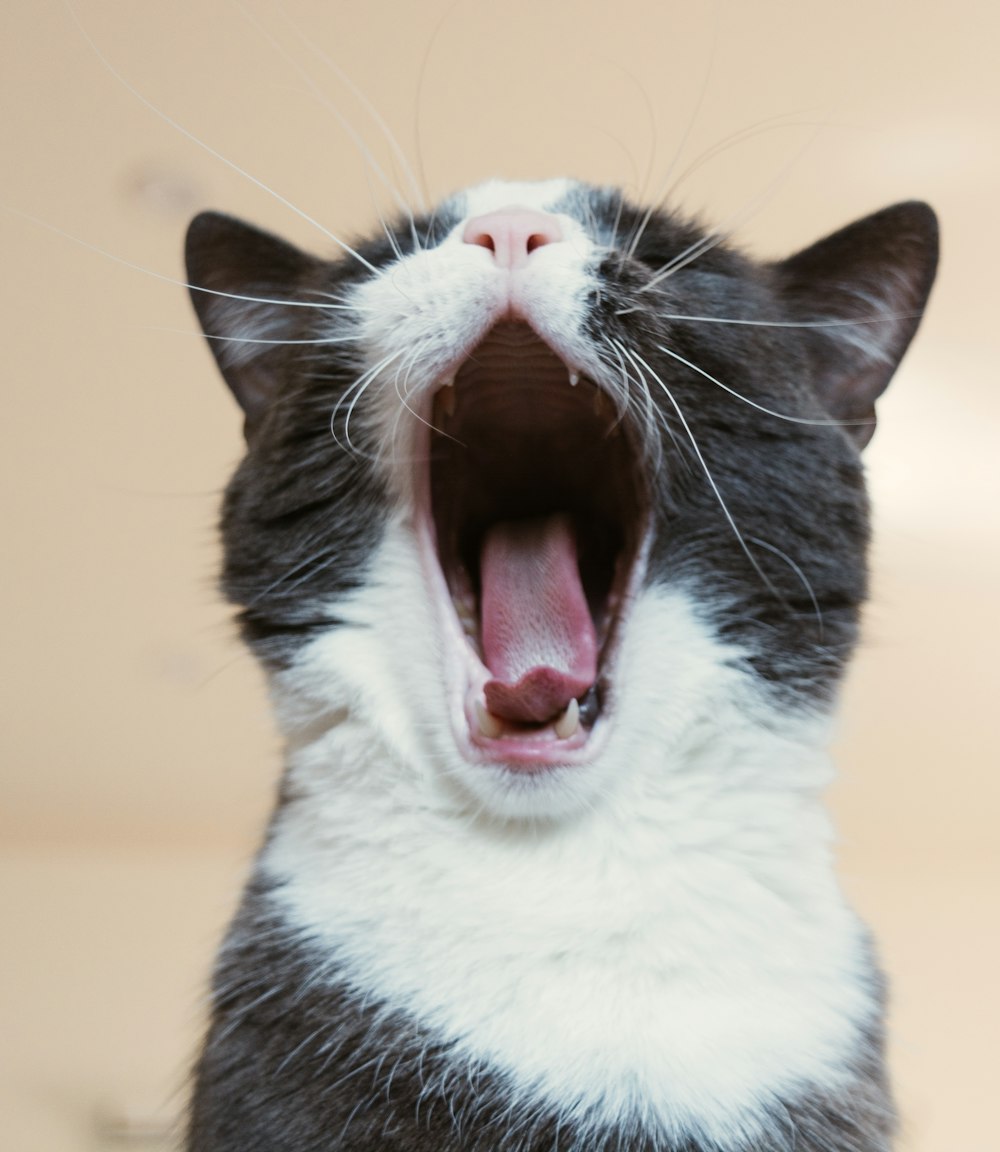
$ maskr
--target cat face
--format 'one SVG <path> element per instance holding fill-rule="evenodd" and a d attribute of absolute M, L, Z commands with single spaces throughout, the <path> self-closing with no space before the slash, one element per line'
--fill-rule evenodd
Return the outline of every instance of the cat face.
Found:
<path fill-rule="evenodd" d="M 867 218 L 781 263 L 756 264 L 693 225 L 658 210 L 643 212 L 613 192 L 562 180 L 535 184 L 490 183 L 451 198 L 426 219 L 404 220 L 335 262 L 323 262 L 223 216 L 203 214 L 188 233 L 188 262 L 194 302 L 219 365 L 246 413 L 248 451 L 228 490 L 223 518 L 226 592 L 239 605 L 245 636 L 271 670 L 280 713 L 292 743 L 336 723 L 361 726 L 381 749 L 385 770 L 503 816 L 552 817 L 587 804 L 722 722 L 796 726 L 825 713 L 852 645 L 865 588 L 866 508 L 859 451 L 873 431 L 874 405 L 913 335 L 933 277 L 937 234 L 929 208 L 907 203 Z"/>

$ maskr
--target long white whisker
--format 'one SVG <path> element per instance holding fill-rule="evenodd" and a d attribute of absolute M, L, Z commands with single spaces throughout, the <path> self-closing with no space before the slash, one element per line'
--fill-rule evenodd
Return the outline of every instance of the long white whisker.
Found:
<path fill-rule="evenodd" d="M 819 135 L 818 127 L 802 147 L 796 152 L 758 196 L 750 200 L 723 223 L 722 227 L 680 253 L 660 269 L 639 291 L 647 292 L 665 279 L 727 239 L 732 235 L 736 228 L 742 225 L 755 214 L 789 173 L 807 149 Z"/>
<path fill-rule="evenodd" d="M 404 256 L 399 243 L 383 212 L 371 182 L 370 175 L 366 169 L 365 176 L 370 198 L 381 227 L 397 261 L 401 261 Z M 414 221 L 412 215 L 407 211 L 409 216 L 411 233 L 415 244 L 419 248 L 419 242 Z"/>
<path fill-rule="evenodd" d="M 444 26 L 462 0 L 454 0 L 443 13 L 434 27 L 426 46 L 418 75 L 416 90 L 413 101 L 414 127 L 414 137 L 416 144 L 416 171 L 419 178 L 419 186 L 423 190 L 425 199 L 429 200 L 427 179 L 424 167 L 420 120 L 428 67 L 431 55 Z"/>
<path fill-rule="evenodd" d="M 640 202 L 644 202 L 645 192 L 651 181 L 656 157 L 656 146 L 658 135 L 655 112 L 648 90 L 635 75 L 618 60 L 600 60 L 620 73 L 630 82 L 641 99 L 648 129 L 650 142 L 645 170 L 640 179 L 639 166 L 635 157 L 622 138 L 602 129 L 602 134 L 613 140 L 618 144 L 629 161 L 632 169 L 633 184 Z"/>
<path fill-rule="evenodd" d="M 288 15 L 283 5 L 278 4 L 279 10 L 293 32 L 303 45 L 321 60 L 355 96 L 362 104 L 381 132 L 396 158 L 408 180 L 418 208 L 422 213 L 426 212 L 426 205 L 415 172 L 399 142 L 373 103 L 342 68 L 321 48 L 310 41 Z"/>
<path fill-rule="evenodd" d="M 412 232 L 416 235 L 412 212 L 407 202 L 353 126 L 330 99 L 306 69 L 291 57 L 280 44 L 238 0 L 231 0 L 245 19 L 298 76 L 306 85 L 313 98 L 328 112 L 333 116 L 348 135 L 367 165 L 378 177 L 383 185 L 393 198 L 401 212 L 408 217 Z M 297 36 L 305 41 L 279 5 L 279 10 Z"/>
<path fill-rule="evenodd" d="M 662 462 L 662 445 L 655 431 L 655 423 L 660 415 L 653 401 L 651 390 L 641 373 L 635 378 L 630 374 L 621 350 L 616 341 L 604 337 L 604 345 L 610 349 L 618 363 L 623 401 L 620 410 L 624 414 L 632 401 L 632 382 L 637 383 L 643 393 L 645 400 L 646 418 L 643 424 L 645 430 L 643 440 L 644 453 L 651 462 L 654 472 L 658 472 Z M 661 418 L 659 422 L 663 424 L 668 434 L 674 439 L 674 434 L 668 423 Z"/>
<path fill-rule="evenodd" d="M 735 224 L 733 228 L 726 227 L 707 234 L 697 241 L 689 246 L 660 268 L 654 276 L 638 290 L 642 292 L 648 291 L 678 270 L 695 260 L 729 238 L 735 229 Z M 735 220 L 736 216 L 730 217 L 731 221 Z"/>
<path fill-rule="evenodd" d="M 401 350 L 385 357 L 360 375 L 338 400 L 331 414 L 330 421 L 330 430 L 334 440 L 341 447 L 355 455 L 359 454 L 350 441 L 349 425 L 355 405 L 362 394 L 379 373 L 405 353 Z M 344 432 L 346 443 L 341 442 L 336 431 L 336 421 L 340 410 L 345 404 L 349 404 L 344 423 Z"/>
<path fill-rule="evenodd" d="M 396 373 L 396 390 L 401 403 L 401 410 L 397 415 L 393 433 L 394 437 L 404 410 L 408 412 L 421 423 L 431 430 L 455 443 L 463 443 L 419 414 L 410 404 L 410 398 L 418 385 L 413 388 L 400 389 L 400 372 Z M 428 341 L 415 347 L 403 374 L 403 386 L 408 382 L 409 376 L 420 355 L 430 342 Z"/>
<path fill-rule="evenodd" d="M 642 236 L 648 226 L 651 219 L 668 193 L 672 176 L 701 112 L 709 87 L 718 51 L 719 28 L 717 8 L 715 26 L 712 45 L 697 101 L 668 167 L 658 196 L 653 199 L 645 211 L 626 251 L 628 258 L 633 257 Z"/>
<path fill-rule="evenodd" d="M 782 321 L 666 313 L 656 312 L 659 319 L 672 321 L 772 328 L 803 329 L 818 329 L 872 325 L 921 318 L 923 311 L 891 313 L 853 319 L 826 319 L 810 321 Z M 616 311 L 615 316 L 622 316 L 646 309 L 645 304 L 641 309 L 638 305 Z"/>
<path fill-rule="evenodd" d="M 821 609 L 811 583 L 799 565 L 794 562 L 784 551 L 771 544 L 757 537 L 749 537 L 749 542 L 767 550 L 781 559 L 789 566 L 799 579 L 806 591 L 811 601 L 816 618 L 819 634 L 819 644 L 823 642 L 824 624 Z"/>
<path fill-rule="evenodd" d="M 793 118 L 793 114 L 789 113 L 769 117 L 746 126 L 732 133 L 718 141 L 699 156 L 686 168 L 680 173 L 667 195 L 672 196 L 686 179 L 716 156 L 734 146 L 769 132 L 798 127 L 825 127 L 825 125 Z"/>
<path fill-rule="evenodd" d="M 643 358 L 633 351 L 623 347 L 622 351 L 633 363 L 644 368 L 659 385 L 676 413 L 689 440 L 713 493 L 743 552 L 768 589 L 780 599 L 780 595 L 752 553 L 722 495 L 680 406 L 670 390 L 656 372 Z"/>
<path fill-rule="evenodd" d="M 188 336 L 198 336 L 211 342 L 228 343 L 243 345 L 287 346 L 315 346 L 338 345 L 357 343 L 363 339 L 360 335 L 324 338 L 280 339 L 255 338 L 208 333 L 193 332 L 192 330 L 150 325 L 145 325 L 142 330 L 160 332 Z"/>
<path fill-rule="evenodd" d="M 843 421 L 830 418 L 810 418 L 793 416 L 775 411 L 745 396 L 722 382 L 702 368 L 669 348 L 658 344 L 657 349 L 694 371 L 721 389 L 747 405 L 768 415 L 791 423 L 814 426 L 846 427 L 870 423 L 866 420 L 852 421 Z"/>
<path fill-rule="evenodd" d="M 625 199 L 624 192 L 620 189 L 617 194 L 618 196 L 618 204 L 611 235 L 611 243 L 612 247 L 617 247 L 618 241 L 618 236 L 621 226 L 622 213 L 624 209 Z"/>
<path fill-rule="evenodd" d="M 405 383 L 409 379 L 409 375 L 421 352 L 426 345 L 422 343 L 409 350 L 406 357 L 397 367 L 393 380 L 396 395 L 402 402 L 401 406 L 396 409 L 390 433 L 384 446 L 385 451 L 393 454 L 395 459 L 402 460 L 403 454 L 399 447 L 400 439 L 400 427 L 405 409 L 416 415 L 406 402 L 412 390 L 408 391 L 404 394 L 400 381 L 401 375 Z"/>
<path fill-rule="evenodd" d="M 337 561 L 338 555 L 327 546 L 325 551 L 313 552 L 284 572 L 247 602 L 246 609 L 251 609 L 258 606 L 277 589 L 281 588 L 283 597 L 287 597 L 307 581 L 328 568 Z M 291 577 L 301 573 L 295 581 L 289 582 Z"/>
<path fill-rule="evenodd" d="M 136 88 L 115 68 L 101 51 L 80 20 L 70 0 L 63 1 L 79 32 L 99 61 L 118 83 L 146 108 L 184 137 L 273 198 L 320 232 L 347 254 L 351 256 L 375 275 L 379 270 L 354 249 L 277 191 L 216 150 L 154 104 Z"/>
<path fill-rule="evenodd" d="M 210 296 L 250 303 L 288 307 L 308 308 L 323 311 L 342 311 L 359 312 L 371 310 L 347 304 L 253 296 L 213 289 L 192 283 L 177 277 L 173 277 L 138 264 L 77 236 L 47 221 L 9 205 L 0 204 L 2 210 L 47 230 L 63 239 L 67 240 L 86 250 L 129 269 L 165 283 Z"/>

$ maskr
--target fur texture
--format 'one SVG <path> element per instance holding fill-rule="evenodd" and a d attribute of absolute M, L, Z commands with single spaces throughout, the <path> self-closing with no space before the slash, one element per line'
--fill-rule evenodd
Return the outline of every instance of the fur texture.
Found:
<path fill-rule="evenodd" d="M 908 203 L 867 218 L 780 264 L 757 264 L 686 221 L 632 207 L 616 191 L 556 181 L 481 186 L 327 264 L 223 216 L 199 216 L 188 236 L 194 302 L 221 369 L 247 415 L 248 453 L 226 493 L 224 587 L 239 607 L 245 636 L 267 666 L 288 752 L 280 802 L 216 972 L 214 1018 L 197 1073 L 189 1135 L 190 1152 L 430 1149 L 884 1152 L 894 1124 L 882 1063 L 882 991 L 868 939 L 836 888 L 821 797 L 830 772 L 824 749 L 839 680 L 853 646 L 866 583 L 867 510 L 859 452 L 873 429 L 874 404 L 913 335 L 934 274 L 937 231 L 929 208 Z M 572 506 L 586 587 L 601 639 L 600 671 L 569 739 L 543 724 L 477 728 L 477 701 L 489 672 L 475 621 L 479 519 L 549 515 Z M 515 207 L 542 219 L 553 234 L 511 270 L 468 227 Z"/>

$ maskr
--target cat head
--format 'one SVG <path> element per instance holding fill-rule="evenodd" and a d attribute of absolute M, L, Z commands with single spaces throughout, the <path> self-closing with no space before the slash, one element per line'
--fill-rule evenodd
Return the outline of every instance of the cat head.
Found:
<path fill-rule="evenodd" d="M 862 219 L 784 261 L 754 263 L 715 235 L 660 209 L 641 210 L 614 191 L 565 181 L 487 184 L 449 199 L 427 217 L 401 220 L 328 262 L 221 214 L 197 216 L 188 233 L 187 260 L 194 304 L 218 365 L 244 412 L 248 451 L 226 491 L 224 590 L 238 606 L 244 636 L 272 672 L 285 728 L 293 742 L 336 721 L 361 725 L 400 773 L 439 774 L 479 805 L 509 814 L 536 814 L 583 802 L 653 746 L 661 757 L 727 716 L 773 724 L 826 714 L 854 640 L 866 583 L 867 512 L 860 453 L 874 430 L 875 406 L 916 330 L 933 279 L 937 252 L 936 218 L 923 203 L 904 203 Z"/>

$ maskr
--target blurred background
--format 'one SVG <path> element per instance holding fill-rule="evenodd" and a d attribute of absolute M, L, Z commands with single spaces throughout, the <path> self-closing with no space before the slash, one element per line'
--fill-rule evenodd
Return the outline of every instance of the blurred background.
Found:
<path fill-rule="evenodd" d="M 846 688 L 833 793 L 844 885 L 874 928 L 892 983 L 891 1055 L 903 1117 L 903 1152 L 995 1151 L 996 1038 L 1000 1033 L 998 634 L 998 244 L 1000 90 L 995 64 L 1000 8 L 989 2 L 681 3 L 670 0 L 485 0 L 130 3 L 124 0 L 6 0 L 0 15 L 0 220 L 3 345 L 3 712 L 0 784 L 0 1146 L 13 1152 L 167 1148 L 202 1023 L 208 968 L 271 804 L 280 756 L 260 676 L 240 647 L 215 587 L 218 494 L 241 451 L 240 418 L 197 333 L 183 287 L 180 254 L 186 220 L 204 206 L 239 213 L 324 254 L 333 246 L 282 200 L 349 239 L 395 208 L 373 164 L 406 188 L 405 168 L 381 127 L 388 124 L 432 199 L 481 178 L 568 175 L 625 185 L 639 198 L 669 200 L 735 231 L 737 241 L 760 256 L 781 257 L 848 221 L 898 199 L 924 197 L 941 213 L 944 258 L 928 316 L 880 411 L 880 429 L 867 456 L 877 514 L 873 593 L 863 647 Z"/>

